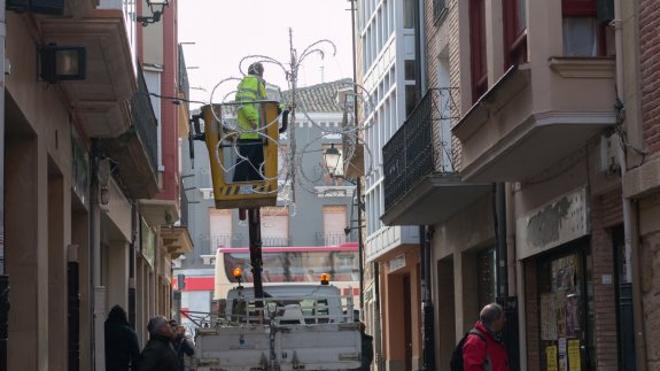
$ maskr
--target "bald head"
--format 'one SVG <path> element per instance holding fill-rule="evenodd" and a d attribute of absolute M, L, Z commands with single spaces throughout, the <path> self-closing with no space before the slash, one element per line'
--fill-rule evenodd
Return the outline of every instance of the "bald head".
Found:
<path fill-rule="evenodd" d="M 480 313 L 480 321 L 487 327 L 492 331 L 497 332 L 501 331 L 503 329 L 505 322 L 505 317 L 503 308 L 499 304 L 495 303 L 491 303 L 483 307 Z"/>

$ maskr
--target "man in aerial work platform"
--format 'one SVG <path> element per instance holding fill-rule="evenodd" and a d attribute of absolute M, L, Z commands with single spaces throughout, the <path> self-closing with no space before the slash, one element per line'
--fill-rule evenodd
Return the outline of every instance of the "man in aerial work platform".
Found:
<path fill-rule="evenodd" d="M 262 121 L 264 117 L 261 103 L 248 103 L 267 99 L 264 79 L 263 78 L 264 68 L 262 63 L 257 62 L 252 64 L 248 68 L 248 73 L 241 81 L 238 86 L 235 98 L 236 102 L 246 102 L 239 107 L 237 117 L 239 129 L 238 146 L 238 153 L 242 156 L 237 159 L 237 164 L 233 178 L 233 182 L 263 180 L 263 175 L 261 170 L 264 162 L 263 143 L 263 138 L 256 130 L 261 129 L 266 125 Z"/>

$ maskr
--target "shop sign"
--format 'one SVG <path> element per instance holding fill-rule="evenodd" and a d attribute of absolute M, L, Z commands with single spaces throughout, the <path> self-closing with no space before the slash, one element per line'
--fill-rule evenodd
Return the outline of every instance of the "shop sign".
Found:
<path fill-rule="evenodd" d="M 388 265 L 389 271 L 389 273 L 391 273 L 401 269 L 405 267 L 406 265 L 406 259 L 405 254 L 402 254 L 390 260 Z"/>
<path fill-rule="evenodd" d="M 154 266 L 156 247 L 156 238 L 153 229 L 149 226 L 144 218 L 140 218 L 141 220 L 140 236 L 141 238 L 141 252 L 144 259 L 148 262 L 151 267 L 155 268 Z"/>
<path fill-rule="evenodd" d="M 519 260 L 548 250 L 589 234 L 590 230 L 588 215 L 587 192 L 585 187 L 578 190 L 562 196 L 536 209 L 517 219 L 516 226 L 516 242 Z"/>

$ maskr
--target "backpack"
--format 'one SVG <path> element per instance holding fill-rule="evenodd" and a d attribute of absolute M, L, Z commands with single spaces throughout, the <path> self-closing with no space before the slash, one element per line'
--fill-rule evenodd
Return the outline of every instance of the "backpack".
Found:
<path fill-rule="evenodd" d="M 465 343 L 470 335 L 475 335 L 479 337 L 482 341 L 487 342 L 483 335 L 479 330 L 473 328 L 467 333 L 464 336 L 459 342 L 453 352 L 451 358 L 450 369 L 453 371 L 464 371 L 463 360 L 463 348 Z"/>

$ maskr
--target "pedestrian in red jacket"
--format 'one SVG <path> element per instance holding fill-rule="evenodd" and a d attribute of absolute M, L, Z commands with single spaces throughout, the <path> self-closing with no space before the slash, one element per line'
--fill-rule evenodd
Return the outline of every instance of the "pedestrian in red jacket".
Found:
<path fill-rule="evenodd" d="M 503 308 L 496 303 L 492 303 L 485 306 L 480 313 L 480 320 L 476 322 L 473 329 L 466 340 L 463 349 L 463 363 L 464 371 L 510 371 L 506 349 L 500 338 L 500 334 L 506 323 L 506 317 Z"/>

